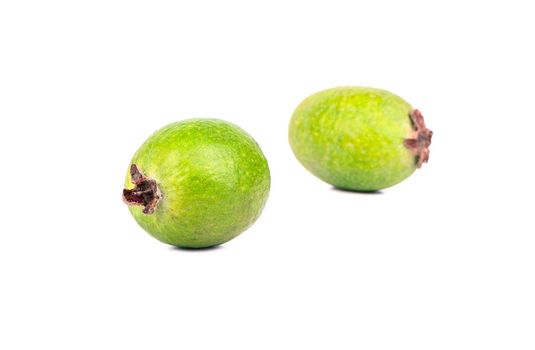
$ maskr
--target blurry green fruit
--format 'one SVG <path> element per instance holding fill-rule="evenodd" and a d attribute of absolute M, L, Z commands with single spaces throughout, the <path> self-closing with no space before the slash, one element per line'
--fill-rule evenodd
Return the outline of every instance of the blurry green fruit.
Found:
<path fill-rule="evenodd" d="M 129 210 L 139 225 L 155 238 L 163 242 L 180 247 L 203 248 L 221 244 L 236 237 L 254 223 L 261 213 L 268 196 L 270 185 L 270 175 L 267 162 L 260 148 L 253 138 L 237 126 L 221 120 L 211 119 L 191 119 L 168 125 L 156 132 L 144 142 L 132 158 L 123 193 L 123 199 L 129 206 Z"/>
<path fill-rule="evenodd" d="M 396 184 L 407 178 L 429 158 L 429 146 L 431 142 L 432 132 L 426 128 L 422 115 L 403 99 L 385 90 L 361 87 L 338 87 L 318 92 L 305 99 L 294 112 L 289 126 L 289 141 L 295 155 L 305 168 L 321 179 L 339 188 L 360 191 L 376 191 Z"/>

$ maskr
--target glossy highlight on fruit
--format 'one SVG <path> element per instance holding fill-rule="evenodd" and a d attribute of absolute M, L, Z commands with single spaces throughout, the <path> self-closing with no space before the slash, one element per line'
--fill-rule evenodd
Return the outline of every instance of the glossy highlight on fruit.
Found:
<path fill-rule="evenodd" d="M 270 174 L 267 162 L 260 148 L 253 138 L 240 128 L 228 122 L 216 119 L 190 119 L 167 125 L 149 137 L 137 151 L 131 160 L 123 192 L 123 200 L 129 207 L 130 212 L 141 227 L 158 240 L 175 246 L 193 248 L 203 248 L 222 244 L 236 237 L 254 223 L 261 213 L 267 199 L 270 187 Z"/>
<path fill-rule="evenodd" d="M 429 147 L 431 143 L 432 131 L 426 127 L 421 113 L 400 97 L 384 90 L 364 87 L 338 87 L 319 92 L 308 97 L 294 111 L 289 128 L 289 142 L 296 157 L 305 168 L 322 180 L 339 188 L 358 191 L 375 191 L 392 186 L 404 180 L 429 159 Z"/>

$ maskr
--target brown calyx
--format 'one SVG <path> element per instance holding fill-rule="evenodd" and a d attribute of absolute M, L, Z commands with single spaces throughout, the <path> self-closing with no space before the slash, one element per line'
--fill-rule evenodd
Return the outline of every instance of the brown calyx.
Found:
<path fill-rule="evenodd" d="M 424 162 L 428 162 L 430 152 L 429 149 L 433 132 L 425 126 L 424 118 L 419 110 L 415 109 L 410 112 L 410 117 L 412 122 L 413 128 L 413 133 L 411 137 L 404 140 L 404 145 L 415 155 L 417 167 L 420 168 Z"/>
<path fill-rule="evenodd" d="M 148 214 L 152 214 L 156 208 L 161 196 L 159 189 L 155 180 L 145 177 L 141 171 L 138 168 L 136 164 L 132 164 L 130 168 L 131 180 L 135 187 L 132 189 L 123 189 L 123 201 L 128 205 L 139 205 L 144 206 L 143 213 Z"/>

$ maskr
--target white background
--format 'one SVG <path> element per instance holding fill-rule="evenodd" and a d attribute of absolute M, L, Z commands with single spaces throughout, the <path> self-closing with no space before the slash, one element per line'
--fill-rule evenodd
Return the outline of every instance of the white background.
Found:
<path fill-rule="evenodd" d="M 534 23 L 529 1 L 265 1 L 3 1 L 0 5 L 0 228 L 0 349 L 322 349 L 535 349 L 534 126 Z M 154 240 L 139 228 L 121 201 L 123 179 L 132 153 L 153 131 L 170 122 L 191 117 L 217 117 L 237 123 L 257 139 L 270 163 L 273 187 L 263 215 L 251 229 L 218 249 L 195 251 L 178 250 Z M 391 90 L 421 110 L 434 134 L 430 162 L 404 183 L 375 195 L 339 192 L 306 172 L 294 158 L 287 142 L 287 126 L 294 107 L 312 92 L 339 85 L 371 86 Z"/>

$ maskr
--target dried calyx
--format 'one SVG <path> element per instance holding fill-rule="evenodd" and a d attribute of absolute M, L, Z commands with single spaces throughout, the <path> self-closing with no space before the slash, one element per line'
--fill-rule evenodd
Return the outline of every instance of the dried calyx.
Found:
<path fill-rule="evenodd" d="M 128 205 L 137 205 L 144 206 L 143 213 L 148 214 L 152 214 L 154 211 L 161 197 L 156 181 L 146 177 L 143 174 L 138 168 L 136 164 L 132 164 L 130 170 L 132 183 L 136 186 L 132 189 L 123 189 L 123 201 Z"/>
<path fill-rule="evenodd" d="M 410 117 L 412 122 L 413 128 L 413 133 L 411 137 L 404 140 L 404 145 L 415 155 L 417 167 L 420 168 L 423 163 L 428 161 L 430 152 L 429 149 L 433 132 L 425 126 L 424 118 L 419 110 L 415 109 L 410 112 Z"/>

